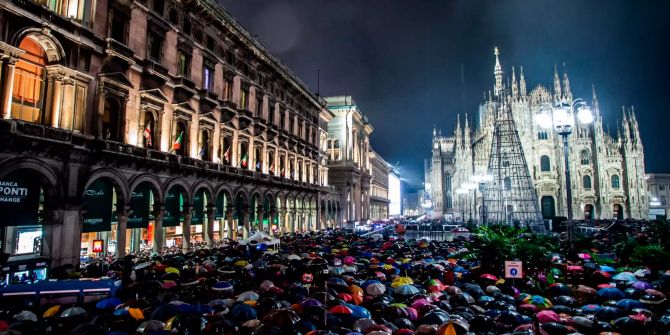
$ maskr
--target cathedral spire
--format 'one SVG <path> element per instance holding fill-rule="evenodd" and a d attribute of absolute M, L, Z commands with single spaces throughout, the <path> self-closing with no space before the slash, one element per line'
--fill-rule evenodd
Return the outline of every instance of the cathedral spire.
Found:
<path fill-rule="evenodd" d="M 523 70 L 523 66 L 520 66 L 520 95 L 523 97 L 527 96 L 526 95 L 526 84 Z"/>
<path fill-rule="evenodd" d="M 573 99 L 568 76 L 567 71 L 565 65 L 565 63 L 563 63 L 564 72 L 563 77 L 564 96 L 568 101 L 572 101 L 572 99 Z"/>
<path fill-rule="evenodd" d="M 463 143 L 462 142 L 462 132 L 460 120 L 460 114 L 457 114 L 457 122 L 455 134 L 456 143 L 456 147 L 458 148 L 462 147 Z"/>
<path fill-rule="evenodd" d="M 471 146 L 471 140 L 469 122 L 468 114 L 466 112 L 465 117 L 464 136 L 464 145 L 466 149 L 469 149 Z"/>
<path fill-rule="evenodd" d="M 496 58 L 496 61 L 494 69 L 495 84 L 494 91 L 494 95 L 497 97 L 501 97 L 503 89 L 503 81 L 502 79 L 503 73 L 499 58 L 499 49 L 496 47 L 494 47 L 494 54 Z"/>
<path fill-rule="evenodd" d="M 511 86 L 512 92 L 512 96 L 513 100 L 517 100 L 518 98 L 518 92 L 519 90 L 517 80 L 516 81 L 515 69 L 516 68 L 512 67 L 512 79 L 511 77 L 512 83 L 512 88 Z"/>
<path fill-rule="evenodd" d="M 555 63 L 554 66 L 554 98 L 556 101 L 560 101 L 562 96 L 561 91 L 561 84 L 557 70 L 557 67 Z"/>
<path fill-rule="evenodd" d="M 594 113 L 594 114 L 599 115 L 599 104 L 596 93 L 595 86 L 596 85 L 592 84 L 592 102 Z"/>

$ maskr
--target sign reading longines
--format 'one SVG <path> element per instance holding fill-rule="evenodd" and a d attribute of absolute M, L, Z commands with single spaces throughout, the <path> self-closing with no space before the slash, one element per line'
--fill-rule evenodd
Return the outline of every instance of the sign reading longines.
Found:
<path fill-rule="evenodd" d="M 40 192 L 40 186 L 39 181 L 23 176 L 16 174 L 12 174 L 0 180 L 0 213 L 2 213 L 2 225 L 12 226 L 31 225 L 38 224 L 38 212 Z"/>

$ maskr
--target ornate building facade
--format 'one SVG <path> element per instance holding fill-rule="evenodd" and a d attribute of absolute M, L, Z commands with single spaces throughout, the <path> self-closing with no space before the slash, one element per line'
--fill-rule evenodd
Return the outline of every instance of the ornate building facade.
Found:
<path fill-rule="evenodd" d="M 504 78 L 499 58 L 496 53 L 494 72 L 494 93 L 489 92 L 479 107 L 476 119 L 476 126 L 472 126 L 467 115 L 462 123 L 459 115 L 454 136 L 443 136 L 439 130 L 433 130 L 432 158 L 426 169 L 426 185 L 430 185 L 430 189 L 434 213 L 439 216 L 444 214 L 463 219 L 480 219 L 482 211 L 481 183 L 472 187 L 473 180 L 486 175 L 491 149 L 495 113 L 498 108 L 511 108 L 513 117 L 538 197 L 538 201 L 544 217 L 567 216 L 567 205 L 565 195 L 565 169 L 560 136 L 538 125 L 534 116 L 542 109 L 557 103 L 572 103 L 574 99 L 567 72 L 560 78 L 555 68 L 552 89 L 539 85 L 528 92 L 522 66 L 518 77 L 513 67 L 509 80 Z M 644 151 L 634 110 L 623 108 L 623 120 L 614 138 L 603 127 L 603 121 L 597 97 L 594 89 L 591 100 L 595 121 L 587 126 L 576 121 L 573 134 L 569 138 L 569 158 L 574 215 L 575 219 L 646 218 L 649 208 L 645 182 Z M 467 192 L 463 191 L 469 183 L 470 187 Z M 510 82 L 507 88 L 503 82 Z"/>
<path fill-rule="evenodd" d="M 370 148 L 369 136 L 373 132 L 373 128 L 366 117 L 359 108 L 351 96 L 334 96 L 325 98 L 328 110 L 334 114 L 334 118 L 328 123 L 328 135 L 327 144 L 329 183 L 336 188 L 340 196 L 339 202 L 342 206 L 343 220 L 350 224 L 359 223 L 370 219 L 370 190 L 372 177 L 371 173 Z"/>
<path fill-rule="evenodd" d="M 329 123 L 335 116 L 319 98 L 251 36 L 214 0 L 20 0 L 0 2 L 0 144 L 0 183 L 13 187 L 8 197 L 0 197 L 3 214 L 13 208 L 20 209 L 1 229 L 3 251 L 13 256 L 43 256 L 51 259 L 51 266 L 79 263 L 80 257 L 108 251 L 120 255 L 146 247 L 158 250 L 167 244 L 188 248 L 193 240 L 211 244 L 214 239 L 247 235 L 253 228 L 273 232 L 312 230 L 333 227 L 342 222 L 343 199 L 329 183 L 326 150 Z M 353 152 L 358 167 L 368 167 L 367 151 L 357 145 Z M 39 238 L 29 246 L 22 246 L 19 237 L 27 231 Z M 347 193 L 366 196 L 368 190 Z"/>

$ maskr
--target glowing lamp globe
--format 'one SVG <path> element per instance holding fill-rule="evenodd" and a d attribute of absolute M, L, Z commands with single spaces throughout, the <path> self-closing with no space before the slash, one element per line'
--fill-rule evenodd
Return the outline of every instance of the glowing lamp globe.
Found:
<path fill-rule="evenodd" d="M 577 112 L 577 116 L 580 122 L 584 124 L 589 124 L 593 122 L 594 121 L 594 117 L 592 112 L 590 108 L 586 106 L 583 106 L 578 108 Z"/>
<path fill-rule="evenodd" d="M 568 107 L 562 106 L 558 106 L 553 109 L 553 122 L 556 132 L 560 134 L 567 134 L 571 133 L 574 125 L 574 120 L 573 115 Z"/>

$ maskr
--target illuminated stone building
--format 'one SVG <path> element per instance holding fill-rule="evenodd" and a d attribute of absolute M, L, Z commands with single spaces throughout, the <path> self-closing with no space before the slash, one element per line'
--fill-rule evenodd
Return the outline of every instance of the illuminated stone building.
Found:
<path fill-rule="evenodd" d="M 358 207 L 343 207 L 346 202 L 329 184 L 326 151 L 329 124 L 337 115 L 248 33 L 215 0 L 16 0 L 0 2 L 0 144 L 0 181 L 14 188 L 1 204 L 4 214 L 16 209 L 3 223 L 2 249 L 14 257 L 40 255 L 51 259 L 51 265 L 73 264 L 100 251 L 115 252 L 117 256 L 144 248 L 159 249 L 167 244 L 188 248 L 193 240 L 212 244 L 213 240 L 240 234 L 246 236 L 252 229 L 280 232 L 324 229 L 342 221 L 340 207 L 349 218 L 368 216 Z M 344 168 L 353 172 L 369 184 L 369 165 L 366 147 L 370 126 L 356 113 L 356 126 Z M 367 198 L 369 189 L 358 184 L 347 195 Z"/>
<path fill-rule="evenodd" d="M 481 217 L 482 193 L 476 189 L 459 194 L 455 191 L 472 181 L 472 176 L 486 176 L 491 148 L 495 110 L 500 107 L 499 95 L 510 106 L 526 159 L 536 190 L 543 217 L 567 216 L 567 206 L 565 194 L 565 169 L 560 135 L 539 126 L 534 117 L 542 107 L 558 103 L 571 104 L 574 99 L 567 72 L 560 76 L 555 68 L 552 89 L 539 84 L 528 91 L 523 68 L 519 68 L 518 77 L 513 67 L 509 80 L 504 78 L 499 58 L 496 54 L 494 95 L 488 94 L 480 105 L 474 127 L 466 115 L 463 124 L 459 116 L 454 136 L 443 136 L 439 130 L 433 130 L 432 160 L 426 167 L 426 189 L 430 188 L 433 210 L 436 215 L 445 215 L 465 219 Z M 569 160 L 572 184 L 574 217 L 581 220 L 623 218 L 645 219 L 648 215 L 649 205 L 645 180 L 644 150 L 635 113 L 632 108 L 623 110 L 622 121 L 614 138 L 603 125 L 602 113 L 594 89 L 589 103 L 595 115 L 594 123 L 586 125 L 575 122 L 574 132 L 569 138 Z M 503 82 L 509 82 L 508 87 L 504 86 Z"/>

